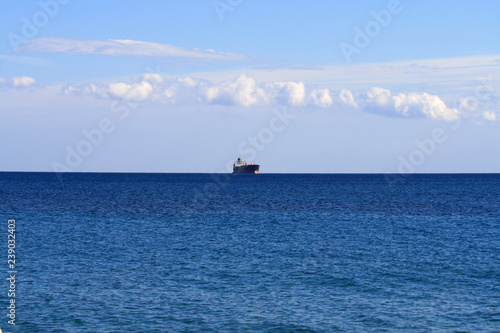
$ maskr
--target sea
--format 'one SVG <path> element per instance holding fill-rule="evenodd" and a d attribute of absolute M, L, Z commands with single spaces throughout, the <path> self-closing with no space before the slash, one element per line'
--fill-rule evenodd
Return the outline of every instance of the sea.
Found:
<path fill-rule="evenodd" d="M 1 239 L 0 328 L 5 332 L 417 332 L 500 332 L 500 174 L 428 174 L 396 175 L 372 174 L 275 174 L 241 175 L 217 174 L 47 173 L 17 173 L 1 172 L 0 177 L 0 222 L 3 230 Z M 15 265 L 8 266 L 8 254 L 14 255 Z M 11 305 L 13 299 L 15 306 L 13 319 Z"/>

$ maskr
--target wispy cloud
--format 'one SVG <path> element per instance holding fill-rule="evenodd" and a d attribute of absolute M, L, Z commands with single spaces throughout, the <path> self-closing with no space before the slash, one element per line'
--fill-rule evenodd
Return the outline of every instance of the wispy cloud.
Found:
<path fill-rule="evenodd" d="M 249 58 L 241 55 L 210 50 L 189 49 L 173 45 L 150 42 L 129 40 L 90 40 L 59 38 L 38 38 L 30 40 L 17 50 L 22 52 L 43 53 L 89 54 L 98 55 L 123 56 L 162 57 L 169 57 L 188 58 L 209 61 L 242 61 Z"/>
<path fill-rule="evenodd" d="M 380 86 L 400 89 L 424 89 L 430 93 L 461 94 L 465 92 L 474 92 L 480 78 L 489 76 L 493 74 L 496 78 L 500 72 L 500 55 L 482 55 L 465 57 L 430 59 L 419 59 L 400 61 L 374 63 L 344 64 L 339 65 L 333 64 L 326 64 L 322 66 L 308 67 L 298 67 L 270 66 L 262 69 L 256 67 L 245 69 L 246 74 L 260 81 L 272 81 L 278 79 L 286 81 L 302 81 L 306 84 L 316 84 L 337 90 L 343 89 L 366 90 L 374 86 Z M 241 73 L 241 68 L 222 72 L 211 71 L 192 73 L 193 76 L 215 81 L 234 77 Z"/>
<path fill-rule="evenodd" d="M 0 61 L 4 61 L 19 64 L 26 65 L 45 66 L 49 66 L 50 64 L 49 60 L 37 58 L 24 56 L 14 55 L 0 55 Z"/>

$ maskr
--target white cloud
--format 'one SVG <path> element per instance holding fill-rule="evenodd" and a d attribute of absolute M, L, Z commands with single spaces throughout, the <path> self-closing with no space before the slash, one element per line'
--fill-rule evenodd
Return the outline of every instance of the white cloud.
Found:
<path fill-rule="evenodd" d="M 357 108 L 358 106 L 358 105 L 355 101 L 352 93 L 350 90 L 342 89 L 340 93 L 339 94 L 340 101 L 344 104 Z"/>
<path fill-rule="evenodd" d="M 315 105 L 326 108 L 326 107 L 330 107 L 333 103 L 332 97 L 330 95 L 330 91 L 327 89 L 321 89 L 317 90 L 313 90 L 309 95 L 309 98 L 312 102 Z"/>
<path fill-rule="evenodd" d="M 415 117 L 424 116 L 433 119 L 454 120 L 460 117 L 460 113 L 457 109 L 448 107 L 438 96 L 425 93 L 413 93 L 405 94 L 401 93 L 393 97 L 391 90 L 375 87 L 366 92 L 364 100 L 361 101 L 366 111 L 383 115 L 396 116 Z"/>
<path fill-rule="evenodd" d="M 285 82 L 278 82 L 272 83 L 267 85 L 269 92 L 274 100 L 278 101 L 278 104 L 284 105 L 295 106 L 299 106 L 303 104 L 305 99 L 305 87 L 303 82 L 298 82 L 289 81 Z"/>
<path fill-rule="evenodd" d="M 26 76 L 21 76 L 23 77 L 14 77 L 13 80 L 13 86 L 16 87 L 27 87 L 32 85 L 36 83 L 36 81 L 34 78 Z"/>
<path fill-rule="evenodd" d="M 194 87 L 198 85 L 198 82 L 195 80 L 189 77 L 180 77 L 182 78 L 178 78 L 178 81 L 183 84 L 187 87 L 191 87 L 190 88 Z"/>
<path fill-rule="evenodd" d="M 472 113 L 475 112 L 478 105 L 476 100 L 472 98 L 466 97 L 464 97 L 459 99 L 459 105 L 460 109 L 465 111 L 466 112 Z"/>
<path fill-rule="evenodd" d="M 382 113 L 388 113 L 388 111 L 392 112 L 394 110 L 394 106 L 392 102 L 392 96 L 391 92 L 387 89 L 377 87 L 373 87 L 366 92 L 366 104 L 370 110 L 374 111 L 377 113 L 381 112 Z"/>
<path fill-rule="evenodd" d="M 464 117 L 470 117 L 479 121 L 478 118 L 483 118 L 489 121 L 496 121 L 498 112 L 494 110 L 500 110 L 500 100 L 498 96 L 492 95 L 483 96 L 479 95 L 480 99 L 476 96 L 471 95 L 459 99 L 459 106 L 460 110 Z"/>
<path fill-rule="evenodd" d="M 141 56 L 164 57 L 174 57 L 187 58 L 211 61 L 239 61 L 246 60 L 247 57 L 240 55 L 209 50 L 189 49 L 167 44 L 140 41 L 128 40 L 89 40 L 62 38 L 39 38 L 30 40 L 18 49 L 23 52 L 45 53 L 88 54 L 118 56 Z"/>
<path fill-rule="evenodd" d="M 154 73 L 145 73 L 142 75 L 142 79 L 145 81 L 150 82 L 154 84 L 157 83 L 162 83 L 164 80 L 164 76 L 163 78 L 160 74 Z"/>
<path fill-rule="evenodd" d="M 460 115 L 459 111 L 454 108 L 448 108 L 442 100 L 438 96 L 425 93 L 421 94 L 413 93 L 407 94 L 409 95 L 401 94 L 393 97 L 395 109 L 399 113 L 405 116 L 417 116 L 424 115 L 429 118 L 435 119 L 454 120 L 458 119 Z"/>
<path fill-rule="evenodd" d="M 483 113 L 483 117 L 488 120 L 491 121 L 496 121 L 497 117 L 496 113 L 490 111 L 486 111 Z"/>
<path fill-rule="evenodd" d="M 119 98 L 124 98 L 135 101 L 141 101 L 146 99 L 150 96 L 153 91 L 153 88 L 150 83 L 146 81 L 141 81 L 143 82 L 135 83 L 131 85 L 124 83 L 113 83 L 108 86 L 108 91 L 110 95 Z"/>
<path fill-rule="evenodd" d="M 104 89 L 100 86 L 93 84 L 89 84 L 85 85 L 81 85 L 77 86 L 68 85 L 62 89 L 60 93 L 64 95 L 72 95 L 70 94 L 79 95 L 92 95 L 96 97 L 103 98 L 107 97 L 108 96 Z"/>
<path fill-rule="evenodd" d="M 259 103 L 263 103 L 266 99 L 264 90 L 256 85 L 256 83 L 254 79 L 242 74 L 232 81 L 226 81 L 219 84 L 215 84 L 208 87 L 204 91 L 206 99 L 209 103 L 234 105 L 250 106 Z"/>
<path fill-rule="evenodd" d="M 31 86 L 37 82 L 34 78 L 26 76 L 21 76 L 23 77 L 3 78 L 0 77 L 0 86 L 4 86 L 16 88 L 22 88 Z"/>

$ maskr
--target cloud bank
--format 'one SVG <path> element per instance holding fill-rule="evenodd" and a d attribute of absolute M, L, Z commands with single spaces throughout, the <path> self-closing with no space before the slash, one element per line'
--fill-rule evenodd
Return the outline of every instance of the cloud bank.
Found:
<path fill-rule="evenodd" d="M 146 73 L 128 82 L 117 82 L 109 84 L 100 84 L 70 85 L 61 90 L 63 94 L 90 95 L 100 98 L 125 99 L 137 102 L 148 101 L 172 104 L 208 104 L 246 107 L 261 106 L 315 107 L 335 110 L 340 109 L 359 110 L 365 112 L 391 117 L 404 117 L 409 118 L 422 117 L 438 120 L 452 121 L 461 117 L 465 106 L 473 108 L 468 100 L 460 99 L 460 109 L 449 107 L 439 96 L 423 92 L 394 93 L 387 89 L 377 87 L 373 87 L 367 91 L 355 92 L 345 89 L 334 91 L 326 88 L 318 89 L 312 89 L 308 87 L 301 81 L 257 82 L 254 78 L 242 74 L 232 79 L 218 82 L 186 76 L 174 77 L 167 77 L 156 74 Z M 473 111 L 486 120 L 493 121 L 497 119 L 496 113 L 489 110 L 482 110 L 478 108 Z"/>
<path fill-rule="evenodd" d="M 129 40 L 91 40 L 60 38 L 39 38 L 29 40 L 17 50 L 22 52 L 39 53 L 87 54 L 117 56 L 135 56 L 158 57 L 171 57 L 188 58 L 207 61 L 242 61 L 247 59 L 246 56 L 209 50 L 189 49 L 167 44 Z"/>
<path fill-rule="evenodd" d="M 324 89 L 307 91 L 303 82 L 284 81 L 278 82 L 269 82 L 258 84 L 255 79 L 242 74 L 231 80 L 217 82 L 184 76 L 173 78 L 168 78 L 155 74 L 146 73 L 133 82 L 118 82 L 105 85 L 94 84 L 78 85 L 69 85 L 62 89 L 63 94 L 91 95 L 102 98 L 129 99 L 137 102 L 149 100 L 164 103 L 178 104 L 195 103 L 250 107 L 251 106 L 277 105 L 297 107 L 308 106 L 329 107 L 333 105 L 333 100 L 328 89 Z"/>

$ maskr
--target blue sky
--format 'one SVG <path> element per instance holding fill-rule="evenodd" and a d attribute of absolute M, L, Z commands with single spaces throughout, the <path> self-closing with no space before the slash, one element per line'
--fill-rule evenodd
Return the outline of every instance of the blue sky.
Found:
<path fill-rule="evenodd" d="M 430 172 L 498 172 L 500 167 L 498 124 L 500 120 L 500 44 L 496 37 L 500 31 L 496 18 L 500 5 L 497 1 L 296 1 L 221 0 L 217 1 L 101 1 L 42 0 L 38 1 L 5 1 L 0 6 L 0 159 L 0 171 L 226 172 L 228 164 L 239 155 L 261 164 L 261 172 L 394 172 L 407 173 Z"/>

